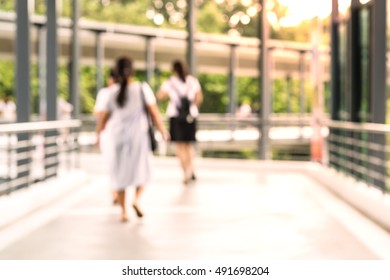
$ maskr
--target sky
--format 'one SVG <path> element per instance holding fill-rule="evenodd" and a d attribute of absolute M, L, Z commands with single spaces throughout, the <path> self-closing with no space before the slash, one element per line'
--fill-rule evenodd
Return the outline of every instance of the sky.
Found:
<path fill-rule="evenodd" d="M 289 10 L 289 15 L 279 23 L 283 26 L 292 26 L 298 24 L 303 20 L 312 18 L 318 15 L 323 18 L 324 18 L 330 15 L 331 11 L 332 0 L 278 0 L 282 5 L 288 6 Z M 342 11 L 346 9 L 350 2 L 350 0 L 339 0 L 339 9 Z"/>

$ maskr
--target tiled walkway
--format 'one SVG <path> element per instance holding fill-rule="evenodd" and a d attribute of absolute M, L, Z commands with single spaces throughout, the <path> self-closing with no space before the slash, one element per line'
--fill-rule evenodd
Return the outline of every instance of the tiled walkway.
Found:
<path fill-rule="evenodd" d="M 7 238 L 12 241 L 0 247 L 0 259 L 277 259 L 281 260 L 304 259 L 378 259 L 384 256 L 373 243 L 377 237 L 374 233 L 380 232 L 383 242 L 383 251 L 390 247 L 390 235 L 382 230 L 345 204 L 304 174 L 297 171 L 298 164 L 284 163 L 276 168 L 271 164 L 254 161 L 197 159 L 198 182 L 190 186 L 182 186 L 178 162 L 173 158 L 155 158 L 153 181 L 148 185 L 141 202 L 146 216 L 140 221 L 130 210 L 130 222 L 126 224 L 119 223 L 119 209 L 112 205 L 103 161 L 99 155 L 83 155 L 83 166 L 90 176 L 89 182 L 55 203 L 30 215 L 16 224 L 0 231 L 0 239 Z M 359 233 L 357 224 L 374 234 L 368 237 Z M 349 213 L 348 219 L 336 213 Z M 16 232 L 19 237 L 12 239 Z"/>

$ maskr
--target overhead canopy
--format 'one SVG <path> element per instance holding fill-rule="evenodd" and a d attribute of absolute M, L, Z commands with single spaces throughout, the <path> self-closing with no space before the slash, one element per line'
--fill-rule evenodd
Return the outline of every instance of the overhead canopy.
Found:
<path fill-rule="evenodd" d="M 101 37 L 104 47 L 104 65 L 110 66 L 116 58 L 122 55 L 130 55 L 135 61 L 135 66 L 139 69 L 146 69 L 145 56 L 146 42 L 145 38 L 149 37 L 153 39 L 152 43 L 155 54 L 155 64 L 158 68 L 169 70 L 172 60 L 179 58 L 185 60 L 186 42 L 186 31 L 173 30 L 108 23 L 81 20 L 79 24 L 80 28 L 80 41 L 82 46 L 81 55 L 81 63 L 85 65 L 96 65 L 96 33 L 101 32 Z M 198 33 L 196 37 L 197 73 L 228 73 L 230 58 L 230 45 L 237 45 L 237 76 L 257 76 L 257 64 L 258 40 L 254 38 L 224 36 Z M 272 50 L 272 58 L 274 66 L 272 77 L 285 77 L 286 73 L 299 76 L 299 65 L 300 51 L 305 51 L 306 71 L 309 76 L 312 44 L 283 41 L 271 40 L 269 44 Z M 0 13 L 0 59 L 14 59 L 13 55 L 15 32 L 15 15 L 11 13 Z M 67 63 L 70 55 L 71 29 L 71 19 L 60 19 L 58 23 L 59 49 L 60 63 Z M 36 28 L 31 27 L 32 59 L 37 60 L 37 45 L 38 37 Z M 324 46 L 323 50 L 324 79 L 329 80 L 328 48 Z M 34 15 L 31 19 L 32 26 L 43 26 L 46 21 L 45 17 Z"/>

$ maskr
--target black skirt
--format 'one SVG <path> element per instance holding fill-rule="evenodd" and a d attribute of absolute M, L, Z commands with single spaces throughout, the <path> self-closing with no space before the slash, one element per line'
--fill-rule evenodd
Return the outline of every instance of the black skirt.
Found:
<path fill-rule="evenodd" d="M 171 141 L 176 142 L 192 142 L 196 141 L 195 135 L 196 133 L 196 119 L 195 119 L 190 123 L 179 121 L 177 118 L 173 117 L 174 118 L 170 118 L 170 129 Z"/>

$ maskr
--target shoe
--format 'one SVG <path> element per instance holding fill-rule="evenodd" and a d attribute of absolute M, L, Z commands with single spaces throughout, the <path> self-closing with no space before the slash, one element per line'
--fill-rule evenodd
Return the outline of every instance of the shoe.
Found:
<path fill-rule="evenodd" d="M 194 173 L 192 173 L 191 178 L 191 180 L 195 181 L 197 179 Z"/>
<path fill-rule="evenodd" d="M 136 213 L 137 217 L 141 218 L 143 217 L 143 213 L 138 207 L 136 204 L 134 204 L 132 205 Z"/>

